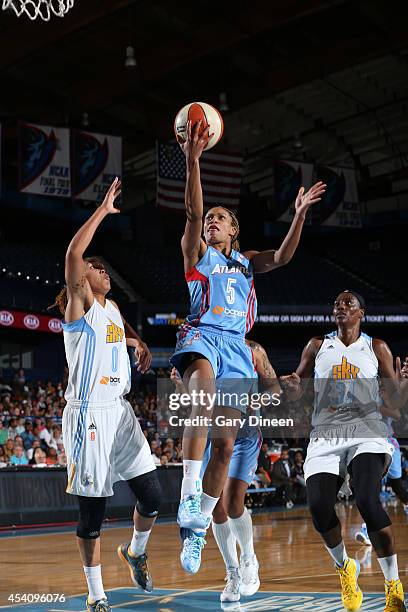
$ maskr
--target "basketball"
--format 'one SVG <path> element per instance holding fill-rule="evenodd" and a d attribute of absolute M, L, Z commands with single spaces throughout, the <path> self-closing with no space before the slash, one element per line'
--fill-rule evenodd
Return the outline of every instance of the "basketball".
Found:
<path fill-rule="evenodd" d="M 194 102 L 186 105 L 177 113 L 174 123 L 174 127 L 175 135 L 180 137 L 184 140 L 186 139 L 187 123 L 190 119 L 193 125 L 200 120 L 202 121 L 202 131 L 210 126 L 210 134 L 213 134 L 209 140 L 206 150 L 213 148 L 220 140 L 223 134 L 224 126 L 222 117 L 218 110 L 210 104 L 202 102 Z"/>

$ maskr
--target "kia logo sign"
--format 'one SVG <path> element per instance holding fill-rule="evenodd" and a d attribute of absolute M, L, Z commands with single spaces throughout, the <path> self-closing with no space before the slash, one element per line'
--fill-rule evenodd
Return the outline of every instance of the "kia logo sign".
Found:
<path fill-rule="evenodd" d="M 37 329 L 40 325 L 40 321 L 37 316 L 29 314 L 24 317 L 23 321 L 25 326 L 29 329 Z"/>
<path fill-rule="evenodd" d="M 49 319 L 48 326 L 51 332 L 58 333 L 62 331 L 62 325 L 60 320 L 55 318 Z"/>
<path fill-rule="evenodd" d="M 0 311 L 0 324 L 6 326 L 12 326 L 14 322 L 14 318 L 12 314 L 10 312 L 6 311 L 2 310 L 4 311 Z"/>

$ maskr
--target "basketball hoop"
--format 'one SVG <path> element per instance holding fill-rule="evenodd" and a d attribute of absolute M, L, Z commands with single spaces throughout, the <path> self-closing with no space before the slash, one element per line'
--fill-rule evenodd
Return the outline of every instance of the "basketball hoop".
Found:
<path fill-rule="evenodd" d="M 45 21 L 49 21 L 51 16 L 64 17 L 74 5 L 74 0 L 3 0 L 2 10 L 14 10 L 18 18 L 24 14 L 32 20 L 39 18 Z"/>

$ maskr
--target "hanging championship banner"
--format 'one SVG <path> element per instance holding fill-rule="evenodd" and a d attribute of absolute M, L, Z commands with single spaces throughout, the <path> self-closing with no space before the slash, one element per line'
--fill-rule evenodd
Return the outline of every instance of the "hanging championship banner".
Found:
<path fill-rule="evenodd" d="M 326 192 L 322 198 L 320 208 L 321 223 L 326 226 L 349 227 L 362 227 L 361 213 L 356 180 L 356 172 L 352 169 L 320 166 L 316 168 L 316 180 L 323 180 L 327 185 Z"/>
<path fill-rule="evenodd" d="M 97 202 L 101 202 L 114 179 L 122 176 L 122 138 L 118 137 L 82 131 L 75 131 L 73 137 L 73 173 L 74 195 L 76 199 L 87 200 Z"/>
<path fill-rule="evenodd" d="M 19 190 L 24 193 L 53 196 L 69 197 L 71 193 L 70 164 L 70 134 L 68 129 L 49 126 L 38 125 L 20 122 L 18 131 L 19 149 Z"/>
<path fill-rule="evenodd" d="M 291 222 L 294 215 L 294 204 L 300 188 L 304 186 L 306 191 L 312 186 L 313 172 L 313 164 L 283 160 L 277 160 L 274 163 L 275 199 L 278 210 L 278 216 L 277 221 Z M 311 214 L 306 217 L 307 222 L 311 223 Z"/>

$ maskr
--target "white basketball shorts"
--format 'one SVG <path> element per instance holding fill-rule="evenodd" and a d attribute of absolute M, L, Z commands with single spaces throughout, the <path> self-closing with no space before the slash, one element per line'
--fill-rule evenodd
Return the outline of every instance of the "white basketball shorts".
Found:
<path fill-rule="evenodd" d="M 124 398 L 120 397 L 104 404 L 83 401 L 69 400 L 64 410 L 62 426 L 63 434 L 63 441 L 67 457 L 68 484 L 66 492 L 76 495 L 92 497 L 107 497 L 113 495 L 113 484 L 117 481 L 130 479 L 156 469 L 148 443 L 131 406 Z"/>
<path fill-rule="evenodd" d="M 390 464 L 394 450 L 393 445 L 385 438 L 367 438 L 343 437 L 339 438 L 335 437 L 314 437 L 313 433 L 307 449 L 307 454 L 304 466 L 305 480 L 313 475 L 321 473 L 330 473 L 345 478 L 347 473 L 347 467 L 354 458 L 360 454 L 365 453 L 378 453 L 388 455 L 390 459 L 387 463 Z"/>

